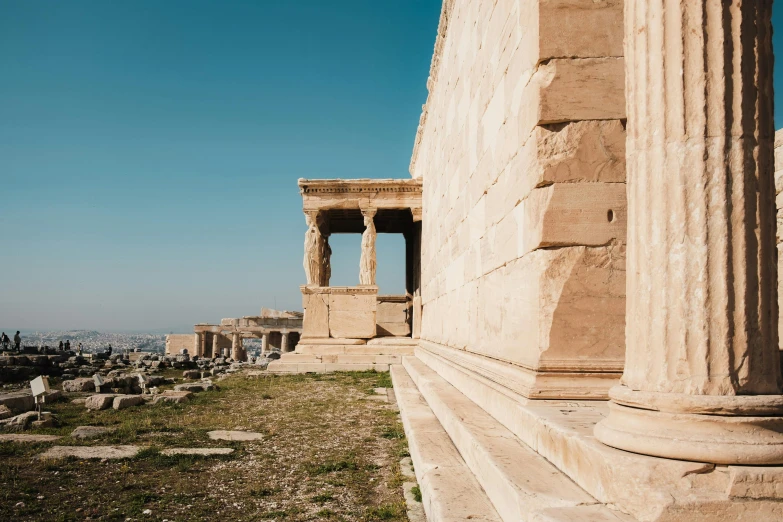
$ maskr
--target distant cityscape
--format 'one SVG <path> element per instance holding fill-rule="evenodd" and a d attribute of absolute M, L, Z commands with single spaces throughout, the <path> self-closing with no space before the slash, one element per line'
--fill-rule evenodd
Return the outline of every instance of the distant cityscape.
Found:
<path fill-rule="evenodd" d="M 80 342 L 84 351 L 90 353 L 104 351 L 110 344 L 115 352 L 126 350 L 133 351 L 137 349 L 140 351 L 165 352 L 165 335 L 159 334 L 131 333 L 108 333 L 90 330 L 67 330 L 65 331 L 29 331 L 21 333 L 23 346 L 32 346 L 39 347 L 44 346 L 57 347 L 60 341 L 70 340 L 71 350 L 76 350 Z M 14 331 L 4 331 L 9 337 L 13 337 Z"/>

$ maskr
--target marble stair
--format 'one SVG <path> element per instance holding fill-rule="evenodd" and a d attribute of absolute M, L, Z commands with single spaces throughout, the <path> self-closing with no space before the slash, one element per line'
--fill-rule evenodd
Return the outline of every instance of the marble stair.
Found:
<path fill-rule="evenodd" d="M 608 522 L 631 521 L 635 519 L 611 509 L 597 501 L 552 464 L 524 443 L 510 431 L 415 356 L 404 356 L 401 365 L 391 365 L 391 373 L 417 476 L 422 492 L 429 522 L 461 520 L 535 521 Z"/>

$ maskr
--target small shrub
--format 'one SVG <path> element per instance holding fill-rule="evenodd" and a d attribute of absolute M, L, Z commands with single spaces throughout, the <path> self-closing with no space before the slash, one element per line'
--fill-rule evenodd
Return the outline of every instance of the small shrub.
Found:
<path fill-rule="evenodd" d="M 417 485 L 412 487 L 410 491 L 413 495 L 415 500 L 420 503 L 422 502 L 422 494 L 419 486 Z"/>

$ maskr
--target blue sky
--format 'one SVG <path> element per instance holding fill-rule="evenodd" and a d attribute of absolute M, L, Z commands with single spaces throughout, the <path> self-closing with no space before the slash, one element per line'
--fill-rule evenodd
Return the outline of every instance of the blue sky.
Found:
<path fill-rule="evenodd" d="M 1 0 L 0 9 L 0 323 L 6 329 L 91 328 L 105 330 L 187 330 L 192 324 L 257 313 L 262 306 L 301 310 L 303 219 L 296 178 L 406 177 L 440 12 L 440 0 L 339 0 L 255 1 L 145 0 L 130 2 L 95 0 L 43 1 Z M 404 290 L 403 238 L 386 235 L 379 240 L 379 285 L 386 294 Z M 358 284 L 359 235 L 334 237 L 334 284 Z"/>
<path fill-rule="evenodd" d="M 189 330 L 192 324 L 257 313 L 262 306 L 300 310 L 301 261 L 304 226 L 296 178 L 405 177 L 422 104 L 440 9 L 441 0 L 307 0 L 269 1 L 137 0 L 130 2 L 99 0 L 0 0 L 0 325 L 7 329 Z M 403 243 L 400 237 L 380 236 L 378 281 L 383 293 L 403 290 Z M 333 237 L 334 284 L 358 283 L 359 235 Z M 783 48 L 783 4 L 775 3 L 776 48 Z"/>

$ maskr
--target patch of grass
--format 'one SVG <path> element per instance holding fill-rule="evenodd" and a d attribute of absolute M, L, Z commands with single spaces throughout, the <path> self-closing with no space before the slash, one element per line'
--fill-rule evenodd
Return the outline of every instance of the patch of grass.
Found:
<path fill-rule="evenodd" d="M 422 502 L 422 494 L 419 486 L 417 485 L 412 487 L 410 491 L 411 491 L 415 500 L 420 503 Z"/>
<path fill-rule="evenodd" d="M 382 431 L 381 437 L 388 439 L 397 439 L 401 440 L 405 439 L 405 435 L 403 427 L 399 424 L 391 426 L 387 426 L 383 432 Z"/>
<path fill-rule="evenodd" d="M 333 501 L 334 499 L 333 495 L 326 493 L 325 494 L 321 494 L 313 496 L 310 500 L 314 503 L 324 504 L 322 503 Z"/>
<path fill-rule="evenodd" d="M 402 516 L 404 510 L 402 508 L 399 504 L 385 504 L 380 506 L 369 509 L 367 513 L 369 520 L 393 520 Z"/>
<path fill-rule="evenodd" d="M 221 381 L 219 390 L 196 394 L 189 403 L 147 405 L 121 410 L 86 411 L 84 405 L 63 401 L 47 405 L 62 423 L 60 427 L 39 429 L 35 432 L 65 436 L 58 444 L 73 445 L 133 444 L 145 448 L 135 458 L 109 461 L 66 459 L 43 461 L 32 458 L 54 443 L 26 444 L 0 443 L 0 520 L 94 520 L 121 521 L 141 518 L 143 509 L 151 509 L 156 520 L 278 520 L 294 522 L 321 520 L 356 522 L 406 521 L 398 462 L 400 453 L 408 453 L 395 414 L 383 401 L 366 401 L 366 389 L 390 386 L 387 373 L 351 372 L 330 374 L 265 376 L 256 380 L 237 375 Z M 161 450 L 174 447 L 233 447 L 236 452 L 227 456 L 164 456 Z M 207 434 L 210 430 L 253 430 L 265 434 L 260 442 L 212 441 Z M 95 439 L 78 440 L 68 437 L 76 426 L 110 426 L 116 431 Z M 221 493 L 231 491 L 231 502 Z"/>
<path fill-rule="evenodd" d="M 350 454 L 339 460 L 333 460 L 324 462 L 319 464 L 315 463 L 311 463 L 307 466 L 311 475 L 319 475 L 347 470 L 354 470 L 359 469 L 354 454 Z"/>

